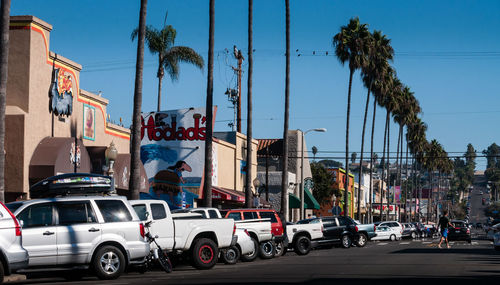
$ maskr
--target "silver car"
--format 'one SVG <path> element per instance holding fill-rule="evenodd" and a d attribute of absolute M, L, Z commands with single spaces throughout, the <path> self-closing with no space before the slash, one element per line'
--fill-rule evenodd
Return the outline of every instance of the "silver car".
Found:
<path fill-rule="evenodd" d="M 22 244 L 29 254 L 29 269 L 56 267 L 71 267 L 77 265 L 89 265 L 100 279 L 114 279 L 119 277 L 128 265 L 136 263 L 142 263 L 149 252 L 150 248 L 144 237 L 144 226 L 128 202 L 125 197 L 115 196 L 104 197 L 100 196 L 86 197 L 71 197 L 40 199 L 10 203 L 6 205 L 13 212 L 21 224 L 23 232 L 23 239 Z"/>
<path fill-rule="evenodd" d="M 14 215 L 7 209 L 3 203 L 0 203 L 0 284 L 3 281 L 4 275 L 8 275 L 20 269 L 26 268 L 28 265 L 28 253 L 22 246 L 22 233 L 20 225 Z"/>

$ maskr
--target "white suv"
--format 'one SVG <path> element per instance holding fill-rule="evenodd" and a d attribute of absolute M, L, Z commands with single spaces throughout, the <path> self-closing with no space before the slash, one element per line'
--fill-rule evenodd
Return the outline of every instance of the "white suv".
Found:
<path fill-rule="evenodd" d="M 19 224 L 17 220 L 4 204 L 0 202 L 0 283 L 2 283 L 5 275 L 7 275 L 20 269 L 26 268 L 28 265 L 28 253 L 22 246 L 22 232 Z"/>
<path fill-rule="evenodd" d="M 29 254 L 29 268 L 70 267 L 77 265 L 89 265 L 100 279 L 114 279 L 119 277 L 128 265 L 136 263 L 142 263 L 149 252 L 150 248 L 144 237 L 144 225 L 139 220 L 135 212 L 124 196 L 96 196 L 86 197 L 71 197 L 40 199 L 10 203 L 6 206 L 11 210 L 20 222 L 23 230 L 23 239 L 22 244 Z"/>

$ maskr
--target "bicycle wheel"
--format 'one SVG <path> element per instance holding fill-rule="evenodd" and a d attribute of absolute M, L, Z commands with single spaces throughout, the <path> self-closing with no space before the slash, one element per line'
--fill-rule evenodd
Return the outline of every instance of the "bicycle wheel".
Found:
<path fill-rule="evenodd" d="M 173 269 L 172 264 L 166 253 L 161 250 L 158 250 L 158 261 L 161 266 L 166 273 L 171 273 Z"/>

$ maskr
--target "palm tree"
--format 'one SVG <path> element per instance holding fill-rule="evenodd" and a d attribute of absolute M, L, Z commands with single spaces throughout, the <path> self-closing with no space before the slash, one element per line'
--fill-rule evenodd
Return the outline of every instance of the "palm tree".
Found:
<path fill-rule="evenodd" d="M 282 170 L 282 178 L 281 201 L 281 208 L 280 212 L 285 218 L 288 218 L 288 137 L 289 103 L 289 96 L 290 74 L 290 7 L 289 0 L 285 0 L 286 18 L 286 71 L 285 84 L 285 103 L 284 126 L 283 137 Z"/>
<path fill-rule="evenodd" d="M 130 199 L 135 200 L 139 199 L 140 179 L 140 173 L 141 159 L 140 161 L 141 123 L 142 97 L 144 51 L 146 19 L 147 7 L 147 0 L 141 0 L 138 34 L 138 41 L 137 56 L 134 95 L 133 117 L 132 122 L 132 132 L 131 161 L 131 168 L 129 186 L 129 191 Z"/>
<path fill-rule="evenodd" d="M 342 26 L 339 33 L 333 37 L 333 45 L 335 49 L 335 53 L 337 58 L 343 66 L 347 61 L 349 65 L 349 82 L 347 104 L 346 127 L 346 152 L 345 156 L 346 168 L 346 182 L 344 196 L 344 215 L 349 216 L 348 202 L 349 180 L 349 130 L 350 108 L 351 98 L 352 80 L 354 72 L 362 67 L 366 62 L 366 55 L 368 54 L 368 50 L 370 38 L 370 34 L 367 27 L 367 24 L 360 24 L 358 17 L 350 19 L 348 26 Z"/>
<path fill-rule="evenodd" d="M 209 5 L 209 38 L 208 61 L 207 89 L 206 106 L 206 134 L 205 143 L 204 174 L 205 179 L 204 180 L 203 192 L 204 204 L 205 207 L 212 207 L 212 179 L 207 179 L 211 177 L 212 161 L 212 149 L 213 127 L 213 82 L 214 50 L 214 34 L 215 0 L 210 0 Z"/>
<path fill-rule="evenodd" d="M 383 75 L 387 70 L 388 65 L 387 62 L 393 59 L 394 52 L 390 44 L 390 40 L 383 35 L 381 31 L 374 31 L 370 38 L 368 56 L 366 64 L 362 68 L 363 81 L 365 86 L 368 90 L 363 123 L 361 146 L 360 162 L 362 166 L 364 155 L 364 142 L 366 125 L 369 105 L 370 93 L 372 89 L 374 81 L 381 79 Z M 361 185 L 361 182 L 363 172 L 363 168 L 361 166 L 358 181 L 358 185 Z M 372 173 L 370 173 L 370 206 L 371 204 L 372 190 L 371 181 Z M 359 220 L 360 206 L 360 199 L 358 199 L 357 211 Z M 360 192 L 361 186 L 359 186 L 358 189 L 358 198 L 361 194 Z M 376 105 L 374 102 L 374 112 L 375 114 Z M 371 216 L 371 208 L 369 214 Z"/>
<path fill-rule="evenodd" d="M 417 171 L 417 163 L 420 170 L 424 162 L 426 147 L 428 145 L 426 137 L 426 133 L 427 127 L 425 123 L 421 119 L 417 117 L 412 122 L 409 126 L 407 136 L 410 150 L 415 160 L 415 171 Z M 422 199 L 422 194 L 419 181 L 421 180 L 416 175 L 414 176 L 415 182 L 415 188 L 417 192 L 414 196 L 418 196 L 419 201 L 423 200 Z M 417 210 L 417 205 L 415 202 L 415 212 L 417 216 L 417 220 L 420 220 L 420 214 Z M 420 177 L 420 171 L 418 171 L 419 175 Z"/>
<path fill-rule="evenodd" d="M 5 202 L 4 193 L 5 189 L 5 121 L 6 101 L 6 97 L 8 74 L 9 34 L 10 16 L 10 12 L 11 0 L 4 0 L 1 4 L 1 15 L 2 17 L 0 51 L 0 60 L 1 64 L 0 69 L 0 202 Z"/>
<path fill-rule="evenodd" d="M 245 206 L 248 208 L 252 207 L 252 180 L 251 182 L 252 174 L 252 166 L 253 162 L 252 151 L 252 106 L 252 86 L 253 64 L 253 0 L 249 0 L 248 3 L 249 7 L 248 12 L 248 71 L 247 94 L 247 171 L 246 178 L 245 201 Z"/>
<path fill-rule="evenodd" d="M 176 30 L 170 25 L 165 25 L 163 29 L 159 30 L 152 26 L 146 26 L 145 40 L 151 53 L 154 54 L 158 54 L 158 65 L 157 76 L 159 80 L 158 83 L 158 96 L 157 111 L 161 111 L 161 98 L 162 80 L 165 74 L 165 69 L 173 82 L 177 80 L 179 75 L 179 62 L 184 62 L 192 64 L 201 69 L 203 68 L 204 64 L 203 58 L 191 48 L 183 46 L 175 46 Z M 134 40 L 138 33 L 137 29 L 132 32 L 131 38 Z"/>

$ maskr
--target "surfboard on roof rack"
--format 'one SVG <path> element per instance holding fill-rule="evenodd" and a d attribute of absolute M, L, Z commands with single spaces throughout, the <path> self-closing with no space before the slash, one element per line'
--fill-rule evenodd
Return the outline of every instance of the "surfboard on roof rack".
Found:
<path fill-rule="evenodd" d="M 47 178 L 33 185 L 30 189 L 30 194 L 31 198 L 47 198 L 59 196 L 76 195 L 103 195 L 112 194 L 113 190 L 111 186 L 111 177 L 102 175 L 85 173 L 69 173 L 67 174 L 58 175 Z"/>

